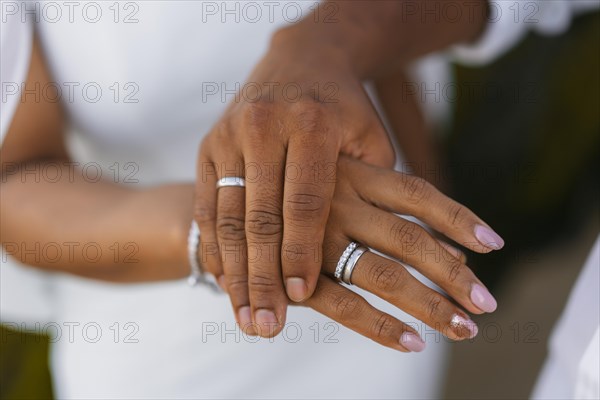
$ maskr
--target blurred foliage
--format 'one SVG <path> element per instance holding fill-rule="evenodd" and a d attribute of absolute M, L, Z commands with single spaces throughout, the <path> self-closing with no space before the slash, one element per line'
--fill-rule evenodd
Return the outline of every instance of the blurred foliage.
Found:
<path fill-rule="evenodd" d="M 48 337 L 14 330 L 0 325 L 0 399 L 52 399 L 52 392 L 51 381 L 48 366 L 48 352 L 49 348 Z"/>
<path fill-rule="evenodd" d="M 566 34 L 550 37 L 531 34 L 507 55 L 491 65 L 481 68 L 455 67 L 459 87 L 478 86 L 487 90 L 474 90 L 457 100 L 451 136 L 446 144 L 448 164 L 453 197 L 469 206 L 500 233 L 506 241 L 505 249 L 484 256 L 469 254 L 470 262 L 486 283 L 494 284 L 507 272 L 505 266 L 513 261 L 537 262 L 528 258 L 532 251 L 567 238 L 593 215 L 592 209 L 598 206 L 600 173 L 600 16 L 598 12 L 578 17 Z"/>

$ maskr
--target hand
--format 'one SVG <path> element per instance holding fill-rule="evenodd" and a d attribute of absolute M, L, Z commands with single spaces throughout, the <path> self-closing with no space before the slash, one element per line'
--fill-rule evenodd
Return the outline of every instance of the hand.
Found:
<path fill-rule="evenodd" d="M 445 196 L 421 178 L 367 165 L 343 155 L 339 161 L 336 187 L 330 215 L 326 229 L 323 253 L 312 253 L 312 257 L 322 263 L 323 269 L 315 294 L 303 303 L 368 337 L 386 346 L 406 350 L 410 344 L 401 345 L 399 341 L 403 333 L 415 331 L 394 318 L 375 309 L 355 293 L 337 284 L 333 274 L 341 253 L 351 241 L 355 241 L 412 266 L 444 290 L 458 305 L 434 290 L 422 284 L 397 262 L 371 252 L 365 253 L 359 260 L 352 276 L 353 284 L 378 296 L 412 315 L 451 338 L 457 340 L 474 337 L 478 329 L 463 309 L 476 314 L 494 311 L 497 303 L 485 287 L 464 263 L 464 258 L 459 251 L 438 241 L 423 228 L 392 213 L 399 213 L 418 217 L 440 232 L 471 250 L 483 253 L 503 247 L 503 240 L 474 214 L 465 207 Z M 253 324 L 249 307 L 241 307 L 238 321 L 247 334 L 273 336 L 281 328 L 271 324 Z M 297 243 L 287 243 L 282 259 L 298 257 Z M 421 346 L 417 336 L 410 336 L 416 345 Z"/>
<path fill-rule="evenodd" d="M 322 54 L 309 59 L 304 55 L 278 47 L 268 53 L 251 76 L 246 88 L 260 87 L 261 91 L 248 94 L 248 90 L 242 90 L 239 100 L 232 103 L 223 117 L 205 139 L 200 150 L 197 181 L 195 216 L 202 232 L 204 267 L 228 288 L 235 311 L 250 305 L 253 320 L 260 323 L 284 323 L 288 297 L 294 301 L 303 301 L 313 294 L 322 264 L 311 255 L 321 248 L 335 183 L 334 178 L 337 159 L 340 151 L 373 164 L 391 166 L 395 158 L 386 133 L 358 78 L 336 58 L 329 54 Z M 227 187 L 216 190 L 216 180 L 226 176 L 246 177 L 246 189 Z M 298 257 L 294 260 L 279 257 L 283 243 L 298 243 Z M 271 254 L 270 257 L 246 257 L 249 248 L 251 253 Z M 298 89 L 299 97 L 291 90 L 285 87 Z"/>
<path fill-rule="evenodd" d="M 258 65 L 237 98 L 203 143 L 198 160 L 195 218 L 202 229 L 205 267 L 230 291 L 235 310 L 249 305 L 254 322 L 284 324 L 287 296 L 294 301 L 306 300 L 314 292 L 320 265 L 309 256 L 321 246 L 335 184 L 314 171 L 334 172 L 339 152 L 378 166 L 392 166 L 394 157 L 384 130 L 361 84 L 362 79 L 373 77 L 394 65 L 406 63 L 418 56 L 454 43 L 474 39 L 484 26 L 485 12 L 476 13 L 475 20 L 462 18 L 458 21 L 424 21 L 416 15 L 406 15 L 403 2 L 381 2 L 376 5 L 368 1 L 343 2 L 327 1 L 320 4 L 316 13 L 289 27 L 281 30 L 275 35 L 268 53 Z M 243 176 L 247 182 L 246 192 L 238 188 L 225 188 L 216 193 L 216 181 L 223 176 Z M 299 243 L 298 256 L 294 261 L 279 258 L 283 242 Z M 272 256 L 246 258 L 249 248 Z M 322 18 L 335 12 L 335 24 Z M 478 0 L 479 10 L 485 10 L 485 0 Z M 473 2 L 460 2 L 458 6 L 464 8 Z"/>

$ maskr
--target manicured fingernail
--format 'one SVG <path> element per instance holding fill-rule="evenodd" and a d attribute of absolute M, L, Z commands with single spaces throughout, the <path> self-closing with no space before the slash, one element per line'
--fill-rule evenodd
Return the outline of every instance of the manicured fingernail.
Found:
<path fill-rule="evenodd" d="M 222 275 L 221 276 L 217 278 L 217 282 L 219 286 L 220 286 L 223 291 L 227 292 L 227 287 L 225 277 L 226 276 Z"/>
<path fill-rule="evenodd" d="M 473 304 L 483 311 L 489 313 L 494 312 L 497 307 L 497 302 L 495 299 L 486 288 L 479 284 L 473 284 L 471 290 L 470 297 Z"/>
<path fill-rule="evenodd" d="M 300 302 L 305 300 L 307 295 L 308 289 L 304 279 L 295 277 L 293 278 L 288 278 L 286 281 L 286 288 L 287 294 L 290 299 L 295 302 Z"/>
<path fill-rule="evenodd" d="M 240 326 L 242 329 L 246 329 L 250 327 L 252 323 L 251 315 L 251 311 L 249 306 L 244 306 L 239 309 L 238 314 L 238 319 Z"/>
<path fill-rule="evenodd" d="M 264 309 L 260 309 L 255 312 L 255 321 L 257 325 L 256 328 L 260 330 L 259 332 L 260 336 L 268 336 L 272 334 L 278 324 L 277 318 L 273 312 L 269 310 Z"/>
<path fill-rule="evenodd" d="M 494 250 L 500 250 L 504 245 L 504 241 L 498 234 L 488 227 L 481 225 L 476 225 L 474 233 L 478 241 L 484 246 Z"/>
<path fill-rule="evenodd" d="M 451 327 L 458 328 L 466 329 L 470 332 L 469 338 L 474 338 L 478 332 L 478 328 L 476 324 L 470 319 L 464 317 L 458 314 L 454 314 L 451 320 Z"/>
<path fill-rule="evenodd" d="M 426 346 L 425 342 L 417 335 L 411 332 L 404 332 L 401 336 L 400 340 L 400 344 L 407 349 L 413 352 L 420 352 L 424 350 Z"/>

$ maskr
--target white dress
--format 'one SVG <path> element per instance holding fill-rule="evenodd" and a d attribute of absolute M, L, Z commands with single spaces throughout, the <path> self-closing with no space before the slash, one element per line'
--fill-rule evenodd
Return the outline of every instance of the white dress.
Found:
<path fill-rule="evenodd" d="M 283 334 L 273 340 L 248 338 L 236 330 L 228 299 L 204 289 L 189 289 L 183 281 L 133 285 L 107 284 L 65 275 L 46 273 L 20 266 L 3 252 L 0 270 L 2 323 L 43 332 L 52 335 L 51 364 L 57 398 L 438 398 L 446 357 L 446 341 L 431 331 L 422 331 L 429 348 L 421 354 L 403 354 L 380 346 L 307 309 L 291 308 Z M 121 184 L 126 176 L 138 180 L 140 185 L 193 180 L 197 146 L 217 119 L 267 47 L 270 35 L 280 24 L 297 21 L 315 2 L 256 2 L 258 13 L 244 2 L 156 1 L 114 2 L 2 2 L 2 138 L 6 132 L 19 99 L 18 84 L 25 79 L 32 37 L 32 25 L 36 26 L 46 58 L 76 132 L 71 141 L 72 155 L 85 166 L 102 166 L 104 175 L 112 178 L 118 169 Z M 496 30 L 492 24 L 482 44 L 455 50 L 465 61 L 485 62 L 506 49 L 519 38 Z M 379 300 L 367 295 L 372 303 L 407 322 L 417 321 Z M 505 36 L 502 46 L 494 38 Z"/>
<path fill-rule="evenodd" d="M 191 290 L 184 281 L 131 285 L 107 284 L 60 274 L 49 274 L 21 267 L 8 258 L 0 269 L 2 285 L 2 322 L 44 331 L 57 338 L 51 349 L 51 366 L 57 398 L 432 398 L 438 395 L 445 358 L 445 341 L 435 342 L 430 333 L 428 350 L 420 354 L 404 354 L 381 346 L 330 321 L 310 309 L 290 308 L 286 330 L 273 341 L 243 336 L 236 327 L 228 298 L 203 288 Z M 268 46 L 271 33 L 287 19 L 293 21 L 293 5 L 283 14 L 283 6 L 274 8 L 272 23 L 266 7 L 262 19 L 252 23 L 253 14 L 242 15 L 238 24 L 234 15 L 212 15 L 202 2 L 145 1 L 128 8 L 121 2 L 118 23 L 111 2 L 100 2 L 102 17 L 95 23 L 96 6 L 75 8 L 72 23 L 65 8 L 61 19 L 52 23 L 53 14 L 40 3 L 41 20 L 35 24 L 52 74 L 62 91 L 63 101 L 76 133 L 72 145 L 75 158 L 81 163 L 94 162 L 104 167 L 104 175 L 112 179 L 116 162 L 121 173 L 121 183 L 129 173 L 143 185 L 194 180 L 196 155 L 199 143 L 218 118 Z M 373 302 L 408 322 L 416 321 L 382 302 Z M 20 48 L 26 55 L 31 35 L 26 33 L 10 40 L 24 40 Z M 207 94 L 214 82 L 220 87 L 217 95 Z M 303 13 L 315 3 L 301 2 Z M 135 163 L 135 170 L 124 167 L 131 162 Z M 126 16 L 139 22 L 124 23 Z M 12 58 L 11 64 L 16 64 L 19 56 Z"/>

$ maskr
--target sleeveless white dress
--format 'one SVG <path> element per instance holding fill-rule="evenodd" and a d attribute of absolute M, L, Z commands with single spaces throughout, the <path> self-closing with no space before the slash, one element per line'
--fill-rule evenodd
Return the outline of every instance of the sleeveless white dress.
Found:
<path fill-rule="evenodd" d="M 436 398 L 445 361 L 445 340 L 429 332 L 427 350 L 420 354 L 405 354 L 383 347 L 348 330 L 309 309 L 291 308 L 284 333 L 273 340 L 246 337 L 237 330 L 228 298 L 203 288 L 190 289 L 184 281 L 131 285 L 108 284 L 61 274 L 45 273 L 19 265 L 8 257 L 1 257 L 2 321 L 10 326 L 20 326 L 47 333 L 55 339 L 51 349 L 51 366 L 57 398 Z M 270 35 L 282 24 L 295 21 L 298 10 L 305 14 L 314 2 L 275 2 L 271 6 L 258 2 L 261 18 L 242 2 L 144 1 L 132 2 L 82 2 L 71 11 L 59 1 L 62 18 L 58 18 L 51 2 L 28 2 L 29 11 L 41 15 L 38 22 L 25 10 L 11 11 L 3 28 L 3 65 L 13 69 L 3 72 L 3 82 L 10 72 L 15 83 L 24 80 L 34 24 L 54 79 L 61 89 L 61 99 L 73 124 L 72 152 L 76 160 L 95 173 L 97 164 L 103 167 L 103 176 L 113 178 L 118 169 L 120 183 L 136 180 L 142 185 L 194 180 L 196 152 L 204 134 L 208 132 L 268 46 Z M 408 322 L 417 322 L 382 301 L 368 297 L 375 304 Z M 3 102 L 3 135 L 6 128 L 14 102 Z M 10 40 L 21 44 L 5 46 L 6 32 L 13 30 Z"/>

